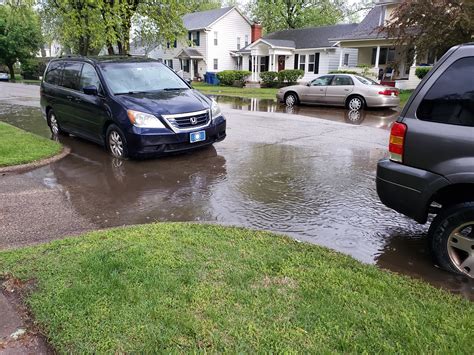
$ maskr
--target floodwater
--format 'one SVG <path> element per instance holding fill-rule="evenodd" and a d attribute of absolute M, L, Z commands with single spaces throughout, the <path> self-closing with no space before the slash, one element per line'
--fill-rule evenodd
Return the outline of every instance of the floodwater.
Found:
<path fill-rule="evenodd" d="M 352 256 L 359 260 L 424 280 L 474 300 L 474 282 L 465 277 L 451 274 L 437 268 L 433 263 L 428 252 L 426 238 L 427 226 L 422 226 L 384 207 L 378 200 L 374 186 L 375 164 L 386 153 L 382 150 L 362 148 L 331 147 L 331 152 L 323 145 L 308 148 L 283 144 L 253 144 L 246 138 L 234 137 L 212 147 L 189 154 L 144 161 L 122 161 L 113 158 L 99 146 L 74 137 L 62 137 L 61 141 L 72 149 L 72 153 L 63 160 L 27 173 L 27 177 L 39 181 L 47 187 L 61 191 L 77 213 L 101 228 L 159 221 L 195 221 L 237 225 L 285 233 L 297 239 L 329 247 Z M 0 106 L 0 119 L 43 136 L 48 136 L 49 132 L 38 109 Z M 378 125 L 377 120 L 385 122 L 380 128 L 385 128 L 391 118 L 372 118 L 370 111 L 362 122 Z M 340 120 L 346 114 L 344 109 L 321 109 L 330 112 L 338 112 L 335 119 Z"/>
<path fill-rule="evenodd" d="M 369 126 L 384 129 L 389 129 L 391 125 L 399 116 L 399 111 L 394 109 L 374 109 L 358 111 L 356 110 L 351 111 L 335 107 L 315 106 L 298 106 L 289 107 L 272 99 L 243 98 L 222 96 L 214 96 L 214 99 L 219 103 L 221 107 L 245 111 L 258 112 L 274 112 L 300 115 L 355 125 Z"/>

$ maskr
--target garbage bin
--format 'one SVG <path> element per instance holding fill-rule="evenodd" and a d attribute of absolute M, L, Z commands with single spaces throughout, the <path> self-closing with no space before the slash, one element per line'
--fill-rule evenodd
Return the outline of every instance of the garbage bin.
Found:
<path fill-rule="evenodd" d="M 205 75 L 206 79 L 206 83 L 213 85 L 217 85 L 219 84 L 219 80 L 217 76 L 217 73 L 211 72 L 207 72 Z"/>

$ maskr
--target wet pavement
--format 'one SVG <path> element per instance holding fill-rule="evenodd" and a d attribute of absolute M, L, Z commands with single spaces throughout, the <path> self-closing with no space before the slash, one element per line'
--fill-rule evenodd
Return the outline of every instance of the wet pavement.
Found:
<path fill-rule="evenodd" d="M 63 209 L 69 213 L 64 222 L 79 230 L 162 221 L 194 221 L 238 225 L 284 233 L 301 240 L 326 246 L 350 255 L 366 263 L 373 263 L 396 272 L 411 275 L 474 300 L 474 282 L 464 277 L 451 274 L 437 268 L 432 262 L 426 244 L 427 226 L 422 226 L 384 207 L 378 200 L 375 189 L 375 173 L 377 161 L 386 155 L 387 130 L 334 122 L 303 116 L 278 113 L 282 108 L 256 114 L 249 110 L 237 111 L 233 109 L 246 100 L 241 100 L 237 103 L 223 103 L 223 110 L 228 118 L 228 139 L 212 147 L 192 153 L 145 161 L 121 161 L 113 158 L 97 145 L 72 137 L 65 137 L 60 140 L 72 149 L 72 153 L 63 160 L 21 175 L 0 177 L 0 191 L 12 181 L 22 180 L 52 192 L 62 207 L 52 204 L 50 208 Z M 49 132 L 37 109 L 2 104 L 0 108 L 0 119 L 38 134 L 48 136 Z M 39 235 L 18 229 L 17 233 L 2 233 L 0 227 L 0 248 L 39 242 L 63 236 L 62 232 L 42 230 Z M 361 124 L 386 129 L 393 117 L 374 118 L 372 112 L 367 112 Z M 325 112 L 335 112 L 336 121 L 343 122 L 347 110 L 326 108 L 300 108 L 316 115 Z M 0 214 L 12 215 L 0 202 Z M 29 216 L 28 225 L 35 225 L 34 214 Z M 11 195 L 13 205 L 20 205 L 15 196 Z M 39 213 L 37 218 L 44 219 L 43 213 Z"/>

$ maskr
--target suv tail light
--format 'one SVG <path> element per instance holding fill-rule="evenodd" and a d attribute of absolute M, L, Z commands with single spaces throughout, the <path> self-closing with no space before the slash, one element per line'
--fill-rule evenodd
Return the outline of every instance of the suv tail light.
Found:
<path fill-rule="evenodd" d="M 390 160 L 402 163 L 403 161 L 404 148 L 405 138 L 407 130 L 407 126 L 403 123 L 395 122 L 392 127 L 391 130 L 389 145 Z"/>
<path fill-rule="evenodd" d="M 396 96 L 400 95 L 399 94 L 398 90 L 388 89 L 384 89 L 386 90 L 380 91 L 379 90 L 378 94 L 386 96 L 392 96 L 392 94 Z"/>

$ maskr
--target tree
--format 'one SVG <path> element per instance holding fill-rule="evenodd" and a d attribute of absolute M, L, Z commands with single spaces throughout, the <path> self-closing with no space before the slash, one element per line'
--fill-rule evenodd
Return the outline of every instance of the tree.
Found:
<path fill-rule="evenodd" d="M 390 21 L 384 27 L 380 28 L 381 32 L 385 33 L 388 37 L 396 39 L 396 44 L 406 46 L 409 48 L 415 48 L 419 54 L 426 54 L 430 51 L 434 51 L 434 54 L 439 55 L 443 54 L 446 50 L 455 45 L 471 41 L 474 34 L 474 0 L 412 0 L 402 2 L 394 11 Z"/>
<path fill-rule="evenodd" d="M 343 1 L 339 0 L 256 0 L 249 5 L 249 12 L 254 20 L 261 22 L 266 33 L 287 29 L 293 29 L 314 26 L 335 24 L 343 19 L 345 15 L 344 10 L 345 6 Z"/>
<path fill-rule="evenodd" d="M 14 64 L 18 61 L 22 62 L 32 57 L 39 51 L 42 43 L 41 27 L 38 15 L 29 7 L 24 5 L 18 6 L 12 6 L 8 4 L 0 6 L 0 62 L 7 66 L 9 70 L 11 79 L 15 79 Z"/>

